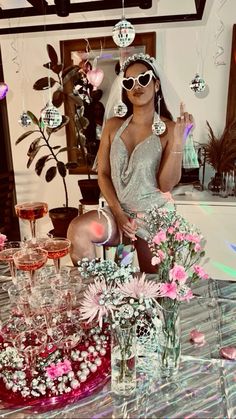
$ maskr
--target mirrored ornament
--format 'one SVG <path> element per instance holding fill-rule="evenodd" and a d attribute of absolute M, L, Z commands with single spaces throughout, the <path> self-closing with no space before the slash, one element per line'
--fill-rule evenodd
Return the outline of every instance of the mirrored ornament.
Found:
<path fill-rule="evenodd" d="M 31 125 L 32 124 L 32 120 L 31 119 L 27 113 L 27 112 L 24 111 L 20 116 L 18 121 L 21 126 L 23 127 L 27 127 Z"/>
<path fill-rule="evenodd" d="M 113 27 L 112 32 L 113 42 L 120 47 L 126 47 L 130 45 L 133 41 L 135 37 L 135 30 L 133 26 L 130 22 L 125 19 L 122 19 Z"/>
<path fill-rule="evenodd" d="M 153 134 L 158 135 L 160 135 L 164 133 L 166 129 L 166 124 L 161 120 L 159 116 L 155 116 L 152 126 L 152 130 Z"/>
<path fill-rule="evenodd" d="M 9 89 L 8 90 L 8 85 L 6 83 L 2 82 L 0 82 L 0 100 L 4 99 L 5 98 L 7 93 Z"/>
<path fill-rule="evenodd" d="M 41 118 L 44 125 L 50 128 L 55 128 L 59 126 L 61 124 L 62 120 L 62 116 L 56 107 L 55 108 L 52 104 L 48 104 L 44 109 L 41 114 Z"/>
<path fill-rule="evenodd" d="M 204 91 L 206 86 L 206 82 L 200 77 L 198 73 L 197 72 L 193 80 L 191 81 L 190 86 L 191 90 L 193 90 L 195 92 L 200 92 Z"/>
<path fill-rule="evenodd" d="M 124 117 L 126 114 L 128 110 L 127 106 L 120 100 L 114 107 L 113 109 L 114 111 L 114 116 L 120 117 Z"/>

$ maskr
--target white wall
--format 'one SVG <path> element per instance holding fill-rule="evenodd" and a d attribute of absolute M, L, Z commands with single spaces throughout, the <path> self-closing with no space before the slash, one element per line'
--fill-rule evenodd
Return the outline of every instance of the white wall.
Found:
<path fill-rule="evenodd" d="M 136 32 L 142 32 L 156 30 L 157 36 L 157 54 L 162 62 L 167 75 L 172 81 L 180 97 L 186 104 L 187 110 L 195 115 L 196 126 L 194 139 L 201 142 L 206 141 L 207 135 L 205 123 L 206 119 L 209 121 L 216 133 L 223 131 L 225 120 L 231 47 L 232 27 L 235 22 L 236 10 L 236 0 L 228 0 L 220 12 L 220 16 L 226 26 L 218 41 L 224 47 L 224 53 L 220 58 L 225 60 L 226 66 L 215 66 L 213 57 L 216 52 L 215 39 L 219 22 L 216 14 L 219 4 L 218 0 L 213 3 L 210 14 L 205 24 L 198 22 L 188 23 L 185 27 L 152 26 L 136 26 Z M 67 39 L 84 38 L 84 31 L 68 31 L 28 34 L 21 34 L 1 37 L 1 46 L 5 81 L 9 86 L 9 91 L 7 99 L 10 132 L 18 202 L 26 200 L 42 200 L 48 202 L 50 208 L 64 205 L 64 199 L 60 177 L 55 178 L 50 184 L 45 182 L 43 176 L 39 177 L 35 174 L 34 169 L 26 169 L 26 155 L 30 141 L 30 139 L 24 141 L 16 147 L 14 142 L 25 131 L 18 123 L 18 119 L 23 110 L 23 98 L 25 103 L 25 108 L 29 109 L 38 116 L 46 101 L 45 93 L 33 90 L 33 83 L 39 78 L 45 76 L 46 72 L 42 65 L 48 61 L 46 43 L 52 44 L 59 53 L 59 41 Z M 189 84 L 198 68 L 200 53 L 204 57 L 204 77 L 209 86 L 209 95 L 204 98 L 197 98 L 189 88 Z M 77 185 L 78 175 L 69 175 L 67 179 L 69 190 L 69 202 L 71 206 L 79 206 L 80 193 Z M 111 27 L 103 29 L 89 29 L 86 33 L 86 37 L 111 36 Z M 65 132 L 59 132 L 55 140 L 55 144 L 66 144 Z M 51 227 L 47 217 L 41 223 L 41 228 L 46 229 Z M 22 225 L 23 234 L 27 234 L 27 226 Z"/>

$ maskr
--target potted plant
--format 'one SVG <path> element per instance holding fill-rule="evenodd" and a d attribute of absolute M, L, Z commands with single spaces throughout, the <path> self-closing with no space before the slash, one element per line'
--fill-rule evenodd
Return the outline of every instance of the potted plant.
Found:
<path fill-rule="evenodd" d="M 61 177 L 65 196 L 65 203 L 63 207 L 56 208 L 48 210 L 54 227 L 54 235 L 59 237 L 65 237 L 66 235 L 68 226 L 71 220 L 78 215 L 78 209 L 74 207 L 69 207 L 68 202 L 68 190 L 66 182 L 66 176 L 69 168 L 77 166 L 77 162 L 69 162 L 65 163 L 60 160 L 60 154 L 66 151 L 68 147 L 63 147 L 59 145 L 55 145 L 51 144 L 51 135 L 63 128 L 68 123 L 69 118 L 65 116 L 62 117 L 62 122 L 58 127 L 54 128 L 45 127 L 41 118 L 39 120 L 32 112 L 28 111 L 27 114 L 29 118 L 31 118 L 33 124 L 36 125 L 36 129 L 27 131 L 18 138 L 15 144 L 17 145 L 30 136 L 34 134 L 37 134 L 35 139 L 30 144 L 27 154 L 28 158 L 27 167 L 29 169 L 31 165 L 40 151 L 40 150 L 44 152 L 36 162 L 35 167 L 35 171 L 38 176 L 41 176 L 43 170 L 48 163 L 50 165 L 45 174 L 45 180 L 50 183 L 58 173 Z"/>
<path fill-rule="evenodd" d="M 216 137 L 208 121 L 206 121 L 207 126 L 208 130 L 208 136 L 209 140 L 207 144 L 202 144 L 205 154 L 205 161 L 215 170 L 215 174 L 208 186 L 212 191 L 218 193 L 221 186 L 222 174 L 230 172 L 231 170 L 235 170 L 236 154 L 236 125 L 235 121 L 229 125 L 225 127 L 225 128 L 221 136 Z"/>
<path fill-rule="evenodd" d="M 43 66 L 51 71 L 57 76 L 57 80 L 50 76 L 41 78 L 35 82 L 33 88 L 36 90 L 44 90 L 53 87 L 55 88 L 52 97 L 52 104 L 56 107 L 60 107 L 67 97 L 74 105 L 75 110 L 73 120 L 76 131 L 77 147 L 72 147 L 76 151 L 77 161 L 78 165 L 86 167 L 88 179 L 83 179 L 78 181 L 83 199 L 87 203 L 98 203 L 100 192 L 97 179 L 91 179 L 92 172 L 91 167 L 95 155 L 97 154 L 98 142 L 94 141 L 93 134 L 96 130 L 95 123 L 95 110 L 98 111 L 98 119 L 101 111 L 101 105 L 104 106 L 99 101 L 101 97 L 101 90 L 93 90 L 93 87 L 89 81 L 86 73 L 91 69 L 91 65 L 87 59 L 81 61 L 80 65 L 73 65 L 64 69 L 62 64 L 59 62 L 57 54 L 54 48 L 48 44 L 47 49 L 50 61 Z M 69 82 L 71 89 L 65 88 Z"/>

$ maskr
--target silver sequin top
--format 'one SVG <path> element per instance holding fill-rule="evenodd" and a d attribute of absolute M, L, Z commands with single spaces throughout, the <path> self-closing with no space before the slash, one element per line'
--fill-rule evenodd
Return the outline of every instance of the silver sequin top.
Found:
<path fill-rule="evenodd" d="M 154 134 L 152 134 L 136 146 L 130 156 L 124 142 L 121 137 L 124 130 L 125 130 L 132 118 L 132 114 L 121 126 L 116 133 L 111 145 L 110 154 L 111 178 L 120 203 L 125 212 L 130 214 L 138 212 L 144 212 L 149 209 L 154 205 L 162 206 L 167 203 L 167 198 L 162 194 L 158 188 L 156 177 L 159 167 L 162 154 L 162 147 L 159 137 Z"/>

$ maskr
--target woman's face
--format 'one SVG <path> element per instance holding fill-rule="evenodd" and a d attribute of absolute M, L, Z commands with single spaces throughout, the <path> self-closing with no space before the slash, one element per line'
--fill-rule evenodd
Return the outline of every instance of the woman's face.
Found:
<path fill-rule="evenodd" d="M 150 102 L 154 102 L 155 93 L 159 87 L 159 82 L 153 78 L 151 78 L 151 81 L 144 87 L 138 83 L 138 80 L 135 81 L 131 90 L 126 90 L 127 97 L 134 106 L 144 106 Z M 130 77 L 137 78 L 141 74 L 145 74 L 149 69 L 142 63 L 135 63 L 126 69 L 125 78 L 127 79 Z M 148 79 L 148 74 L 147 77 Z M 142 84 L 142 79 L 141 82 Z M 131 84 L 132 86 L 132 81 Z"/>

